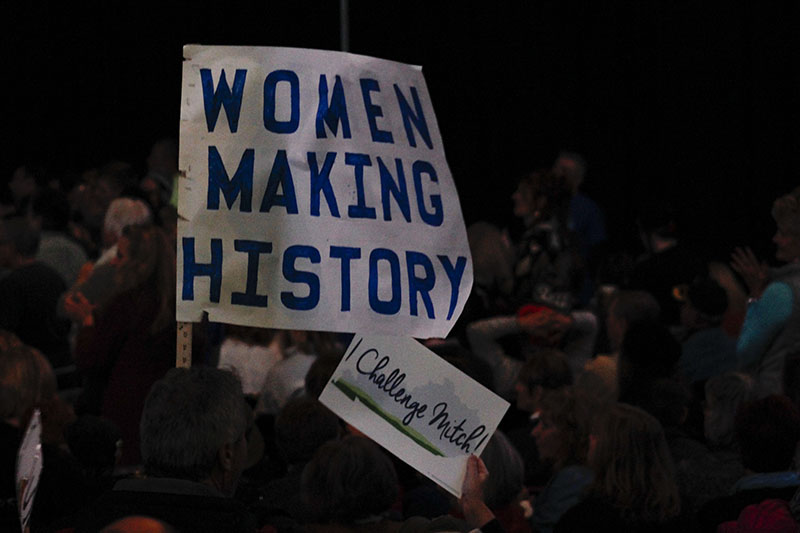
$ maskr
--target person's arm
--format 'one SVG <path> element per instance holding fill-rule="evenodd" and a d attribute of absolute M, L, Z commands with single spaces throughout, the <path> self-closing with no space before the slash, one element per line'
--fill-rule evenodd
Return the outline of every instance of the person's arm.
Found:
<path fill-rule="evenodd" d="M 471 349 L 477 357 L 488 364 L 492 370 L 495 393 L 507 398 L 512 395 L 517 376 L 523 363 L 506 355 L 502 347 L 497 340 L 506 335 L 519 333 L 522 329 L 516 316 L 505 316 L 485 319 L 472 322 L 467 326 L 466 333 Z"/>
<path fill-rule="evenodd" d="M 471 533 L 477 532 L 484 533 L 503 533 L 503 529 L 492 512 L 485 503 L 483 497 L 483 488 L 489 476 L 489 472 L 481 459 L 475 455 L 470 455 L 468 459 L 465 477 L 462 486 L 462 494 L 459 502 L 466 521 L 472 527 L 476 528 Z"/>
<path fill-rule="evenodd" d="M 737 344 L 737 354 L 739 362 L 739 369 L 747 369 L 756 365 L 767 350 L 775 337 L 786 324 L 792 314 L 793 294 L 791 288 L 784 282 L 773 282 L 767 286 L 759 298 L 751 301 L 748 306 L 744 323 Z"/>

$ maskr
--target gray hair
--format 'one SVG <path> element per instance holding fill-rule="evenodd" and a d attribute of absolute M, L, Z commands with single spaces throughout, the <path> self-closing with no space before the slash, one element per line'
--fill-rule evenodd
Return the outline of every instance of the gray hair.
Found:
<path fill-rule="evenodd" d="M 232 372 L 211 367 L 197 367 L 189 369 L 179 368 L 171 369 L 164 377 L 153 385 L 146 399 L 140 426 L 141 450 L 146 472 L 150 475 L 202 481 L 210 476 L 216 463 L 218 451 L 227 443 L 233 443 L 243 436 L 247 427 L 247 417 L 241 383 Z"/>
<path fill-rule="evenodd" d="M 114 235 L 118 240 L 122 235 L 124 228 L 131 225 L 138 225 L 150 223 L 152 220 L 152 214 L 150 209 L 146 203 L 140 200 L 131 198 L 117 198 L 111 202 L 106 212 L 104 220 L 103 228 L 105 232 Z"/>
<path fill-rule="evenodd" d="M 491 473 L 483 488 L 485 503 L 490 507 L 501 507 L 513 501 L 523 490 L 524 476 L 524 463 L 519 453 L 501 431 L 497 430 L 488 442 L 481 455 L 486 465 L 487 469 L 491 469 Z"/>

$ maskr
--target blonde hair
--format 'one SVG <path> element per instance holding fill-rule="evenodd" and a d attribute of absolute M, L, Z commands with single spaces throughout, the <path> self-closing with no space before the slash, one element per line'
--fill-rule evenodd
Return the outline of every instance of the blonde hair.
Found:
<path fill-rule="evenodd" d="M 116 294 L 149 284 L 155 288 L 159 298 L 158 310 L 150 329 L 150 333 L 158 333 L 174 321 L 174 310 L 176 283 L 176 275 L 175 252 L 163 230 L 152 224 L 127 226 L 122 233 L 130 241 L 129 258 L 119 264 L 115 276 Z"/>
<path fill-rule="evenodd" d="M 680 514 L 680 498 L 674 471 L 674 467 L 661 425 L 654 417 L 641 409 L 625 404 L 614 405 L 595 432 L 597 442 L 589 463 L 595 472 L 595 480 L 592 486 L 592 492 L 608 500 L 621 514 L 624 519 L 634 522 L 662 522 Z"/>
<path fill-rule="evenodd" d="M 789 193 L 782 196 L 774 201 L 771 213 L 773 218 L 781 230 L 795 236 L 800 236 L 800 186 L 794 189 Z"/>

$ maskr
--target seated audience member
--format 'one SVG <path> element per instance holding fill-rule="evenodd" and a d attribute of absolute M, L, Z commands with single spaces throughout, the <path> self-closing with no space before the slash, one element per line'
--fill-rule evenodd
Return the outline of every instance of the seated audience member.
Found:
<path fill-rule="evenodd" d="M 310 522 L 307 528 L 309 532 L 386 532 L 399 530 L 399 521 L 390 512 L 398 496 L 398 479 L 391 461 L 379 447 L 367 438 L 356 436 L 348 436 L 341 440 L 330 441 L 320 447 L 305 468 L 302 475 L 303 494 Z"/>
<path fill-rule="evenodd" d="M 674 378 L 661 378 L 652 382 L 650 397 L 646 404 L 639 405 L 658 420 L 664 429 L 665 437 L 675 466 L 677 483 L 687 512 L 694 512 L 704 503 L 710 499 L 725 493 L 731 485 L 720 487 L 718 468 L 721 464 L 708 447 L 699 439 L 692 436 L 686 429 L 687 414 L 691 398 L 690 390 L 686 384 Z"/>
<path fill-rule="evenodd" d="M 24 343 L 41 351 L 56 368 L 70 364 L 70 353 L 68 341 L 69 322 L 58 318 L 56 311 L 56 305 L 66 286 L 60 275 L 50 267 L 35 259 L 39 244 L 39 234 L 26 218 L 18 217 L 0 221 L 0 267 L 7 267 L 12 271 L 0 280 L 0 327 L 16 334 Z"/>
<path fill-rule="evenodd" d="M 567 388 L 543 396 L 540 406 L 541 414 L 539 422 L 534 428 L 532 434 L 541 458 L 551 463 L 553 474 L 542 490 L 532 501 L 533 511 L 531 523 L 535 532 L 550 532 L 565 512 L 580 501 L 586 488 L 593 479 L 593 472 L 585 466 L 588 441 L 587 433 L 579 420 L 573 393 Z"/>
<path fill-rule="evenodd" d="M 564 175 L 548 171 L 528 173 L 521 178 L 512 197 L 514 215 L 522 220 L 525 229 L 518 245 L 513 269 L 514 281 L 512 293 L 512 304 L 517 308 L 529 304 L 541 305 L 563 313 L 568 313 L 577 302 L 583 282 L 583 267 L 575 237 L 568 227 L 569 202 L 573 194 Z"/>
<path fill-rule="evenodd" d="M 4 332 L 0 337 L 0 413 L 2 417 L 0 423 L 0 530 L 5 531 L 19 530 L 18 503 L 16 497 L 16 487 L 15 474 L 17 455 L 23 436 L 35 409 L 40 409 L 42 428 L 42 458 L 44 466 L 37 491 L 36 500 L 31 519 L 31 526 L 35 531 L 48 525 L 87 503 L 84 484 L 78 467 L 72 457 L 62 450 L 64 426 L 71 421 L 69 409 L 62 405 L 56 393 L 56 381 L 52 368 L 46 358 L 38 351 L 20 343 L 13 337 Z"/>
<path fill-rule="evenodd" d="M 175 306 L 175 253 L 161 229 L 153 225 L 127 226 L 120 242 L 121 256 L 118 263 L 114 282 L 118 292 L 104 308 L 97 310 L 90 305 L 77 306 L 83 326 L 76 339 L 75 350 L 76 364 L 86 377 L 83 393 L 75 408 L 82 413 L 100 414 L 117 424 L 122 434 L 123 442 L 121 465 L 130 466 L 139 464 L 139 423 L 145 398 L 152 384 L 175 365 L 176 337 Z"/>
<path fill-rule="evenodd" d="M 586 396 L 599 404 L 599 408 L 618 399 L 619 394 L 617 377 L 619 353 L 626 332 L 631 325 L 640 321 L 658 321 L 660 310 L 658 303 L 652 295 L 644 291 L 621 290 L 614 293 L 609 302 L 605 320 L 606 332 L 611 352 L 607 354 L 599 355 L 585 364 L 583 371 L 577 374 L 575 386 L 578 396 Z"/>
<path fill-rule="evenodd" d="M 536 441 L 531 433 L 540 421 L 540 410 L 543 399 L 572 384 L 572 372 L 566 356 L 562 352 L 555 350 L 542 350 L 524 363 L 520 370 L 515 387 L 515 399 L 516 409 L 525 414 L 525 419 L 507 429 L 508 438 L 523 457 L 525 468 L 525 485 L 531 487 L 542 487 L 552 475 L 551 465 L 541 459 Z"/>
<path fill-rule="evenodd" d="M 303 469 L 322 445 L 339 437 L 341 428 L 338 417 L 315 398 L 301 397 L 289 401 L 277 416 L 274 427 L 276 446 L 286 467 L 286 474 L 279 478 L 268 481 L 260 491 L 259 502 L 256 506 L 260 523 L 267 522 L 283 530 L 286 525 L 306 523 L 309 510 L 305 507 L 301 494 L 301 478 Z"/>
<path fill-rule="evenodd" d="M 737 365 L 736 350 L 736 341 L 721 328 L 722 319 L 728 306 L 728 299 L 725 291 L 713 278 L 697 278 L 678 298 L 684 302 L 680 312 L 680 320 L 687 334 L 682 343 L 682 354 L 678 364 L 679 371 L 692 383 L 703 381 L 711 377 L 735 369 Z"/>
<path fill-rule="evenodd" d="M 605 218 L 598 204 L 581 190 L 587 168 L 586 161 L 583 156 L 575 152 L 561 151 L 553 165 L 553 172 L 564 176 L 569 184 L 572 194 L 569 206 L 568 227 L 577 237 L 578 249 L 586 271 L 583 289 L 580 300 L 583 305 L 587 303 L 594 291 L 594 275 L 601 260 L 607 239 L 605 224 Z"/>
<path fill-rule="evenodd" d="M 124 191 L 134 189 L 137 184 L 137 178 L 133 167 L 128 163 L 121 161 L 110 161 L 104 165 L 85 174 L 86 185 L 80 199 L 79 214 L 83 226 L 90 237 L 91 243 L 95 245 L 101 241 L 104 219 L 111 202 L 122 195 Z"/>
<path fill-rule="evenodd" d="M 45 189 L 33 201 L 33 222 L 41 230 L 41 237 L 38 251 L 36 256 L 37 260 L 51 267 L 59 273 L 68 288 L 75 282 L 82 267 L 89 260 L 85 251 L 69 234 L 69 226 L 70 208 L 69 203 L 64 193 L 54 189 Z"/>
<path fill-rule="evenodd" d="M 473 260 L 474 281 L 473 288 L 462 315 L 466 312 L 465 323 L 495 315 L 510 313 L 508 300 L 512 291 L 513 285 L 512 269 L 514 258 L 514 252 L 508 238 L 495 226 L 487 222 L 482 221 L 471 225 L 466 231 Z"/>
<path fill-rule="evenodd" d="M 483 495 L 485 503 L 497 517 L 504 530 L 508 533 L 528 533 L 532 530 L 525 516 L 526 493 L 523 483 L 524 467 L 522 458 L 501 431 L 497 430 L 492 436 L 481 454 L 481 458 L 492 473 L 483 488 Z"/>
<path fill-rule="evenodd" d="M 288 334 L 288 343 L 284 350 L 284 358 L 273 366 L 267 374 L 257 407 L 257 411 L 261 414 L 277 414 L 291 398 L 302 395 L 305 389 L 305 378 L 311 366 L 318 356 L 327 357 L 343 353 L 344 349 L 337 341 L 335 334 L 326 332 L 291 330 Z"/>
<path fill-rule="evenodd" d="M 681 503 L 673 465 L 662 428 L 656 419 L 639 408 L 619 403 L 611 409 L 603 419 L 597 422 L 590 435 L 589 454 L 589 465 L 594 472 L 595 477 L 584 499 L 566 512 L 555 527 L 556 532 L 596 531 L 602 523 L 602 530 L 633 532 L 673 532 L 687 529 L 688 519 L 681 514 Z"/>
<path fill-rule="evenodd" d="M 644 253 L 639 257 L 629 276 L 628 289 L 645 290 L 654 296 L 661 309 L 660 319 L 662 323 L 671 328 L 679 327 L 680 323 L 680 303 L 673 298 L 673 286 L 690 283 L 697 275 L 707 271 L 707 266 L 696 251 L 691 249 L 679 239 L 677 222 L 674 216 L 673 206 L 667 204 L 660 196 L 655 199 L 641 202 L 638 221 L 641 241 L 645 249 Z"/>
<path fill-rule="evenodd" d="M 595 474 L 594 480 L 587 490 L 585 498 L 567 511 L 555 526 L 555 532 L 593 532 L 599 530 L 651 533 L 689 530 L 692 524 L 690 519 L 681 514 L 681 503 L 670 456 L 661 427 L 657 420 L 639 408 L 618 403 L 606 415 L 604 421 L 597 421 L 589 440 L 589 463 Z M 499 523 L 483 499 L 482 488 L 490 477 L 490 473 L 479 457 L 470 456 L 462 489 L 461 507 L 469 524 L 485 533 L 503 531 Z"/>
<path fill-rule="evenodd" d="M 232 370 L 241 378 L 244 392 L 247 397 L 257 400 L 259 393 L 263 390 L 269 370 L 283 358 L 284 332 L 270 329 L 230 325 L 225 326 L 225 337 L 219 349 L 218 367 Z"/>
<path fill-rule="evenodd" d="M 141 446 L 145 477 L 119 480 L 115 486 L 76 518 L 76 532 L 97 531 L 114 520 L 131 515 L 144 515 L 162 520 L 181 531 L 206 532 L 233 531 L 252 533 L 255 529 L 255 520 L 244 505 L 232 498 L 245 464 L 247 453 L 247 410 L 239 380 L 231 372 L 208 367 L 195 367 L 190 369 L 176 368 L 154 384 L 147 397 L 141 421 Z"/>
<path fill-rule="evenodd" d="M 730 489 L 738 479 L 744 475 L 744 468 L 735 438 L 734 427 L 734 419 L 740 405 L 749 400 L 752 392 L 752 380 L 748 375 L 737 373 L 726 373 L 709 379 L 705 385 L 704 420 L 704 429 L 705 441 L 710 451 L 710 456 L 705 454 L 703 462 L 688 462 L 684 465 L 678 464 L 679 472 L 692 483 L 694 490 L 686 495 L 692 508 L 696 511 L 709 501 L 728 494 Z"/>
<path fill-rule="evenodd" d="M 76 281 L 60 299 L 58 308 L 61 315 L 70 318 L 80 326 L 82 316 L 74 312 L 70 307 L 75 302 L 84 299 L 97 309 L 102 309 L 118 291 L 115 281 L 117 267 L 119 263 L 118 244 L 123 235 L 123 231 L 127 226 L 149 224 L 153 218 L 148 206 L 140 200 L 129 198 L 119 198 L 112 201 L 105 215 L 103 226 L 103 252 L 96 262 L 84 265 Z"/>
<path fill-rule="evenodd" d="M 573 371 L 582 367 L 585 361 L 591 356 L 597 329 L 597 321 L 593 313 L 586 311 L 577 311 L 566 315 L 547 309 L 534 309 L 527 307 L 516 316 L 496 317 L 477 321 L 468 325 L 466 331 L 470 346 L 475 356 L 489 365 L 493 375 L 494 392 L 508 400 L 513 397 L 518 375 L 524 361 L 507 354 L 499 339 L 512 335 L 522 336 L 524 360 L 535 357 L 538 351 L 557 348 L 566 354 Z"/>
<path fill-rule="evenodd" d="M 792 467 L 800 435 L 800 411 L 786 396 L 772 395 L 742 405 L 735 419 L 736 440 L 739 444 L 745 473 L 734 485 L 729 495 L 713 500 L 703 507 L 698 514 L 699 521 L 705 531 L 715 531 L 719 524 L 736 519 L 746 506 L 760 503 L 769 499 L 790 500 L 800 485 L 800 477 Z"/>
<path fill-rule="evenodd" d="M 765 263 L 759 262 L 749 248 L 744 250 L 737 248 L 733 255 L 732 267 L 743 277 L 748 287 L 750 297 L 744 322 L 737 343 L 740 370 L 746 371 L 754 376 L 757 394 L 762 397 L 771 394 L 783 394 L 786 381 L 784 371 L 787 356 L 795 356 L 800 345 L 800 236 L 800 187 L 796 187 L 793 191 L 776 199 L 772 207 L 772 216 L 778 228 L 772 240 L 776 246 L 775 259 L 785 264 L 778 268 L 768 269 Z M 790 391 L 790 396 L 797 397 L 798 391 Z"/>
<path fill-rule="evenodd" d="M 705 383 L 704 432 L 706 441 L 713 450 L 732 450 L 737 449 L 738 445 L 735 441 L 735 417 L 741 405 L 751 400 L 753 392 L 753 381 L 751 377 L 742 373 L 731 372 L 711 378 Z"/>
<path fill-rule="evenodd" d="M 651 400 L 651 391 L 653 383 L 662 378 L 671 378 L 675 376 L 676 366 L 681 354 L 681 346 L 665 326 L 656 321 L 639 321 L 628 327 L 621 346 L 618 364 L 619 401 L 639 406 L 646 406 Z"/>

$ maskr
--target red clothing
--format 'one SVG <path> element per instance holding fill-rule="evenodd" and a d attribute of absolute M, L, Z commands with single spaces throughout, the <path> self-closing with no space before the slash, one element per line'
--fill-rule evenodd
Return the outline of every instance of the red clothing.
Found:
<path fill-rule="evenodd" d="M 176 348 L 176 322 L 155 335 L 148 332 L 157 312 L 158 297 L 154 289 L 146 286 L 118 294 L 96 318 L 95 326 L 82 328 L 76 341 L 75 358 L 78 367 L 87 375 L 88 381 L 85 391 L 89 412 L 94 411 L 116 423 L 120 428 L 123 439 L 122 465 L 135 465 L 141 462 L 139 443 L 139 425 L 145 398 L 152 384 L 163 376 L 167 370 L 175 366 Z"/>

